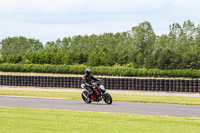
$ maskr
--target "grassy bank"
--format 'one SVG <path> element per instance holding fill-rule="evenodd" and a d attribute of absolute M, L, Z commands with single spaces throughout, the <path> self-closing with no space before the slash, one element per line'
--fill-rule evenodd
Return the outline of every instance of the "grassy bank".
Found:
<path fill-rule="evenodd" d="M 190 97 L 172 96 L 168 96 L 150 95 L 146 95 L 128 94 L 111 94 L 113 98 L 114 101 L 133 102 L 137 102 L 152 103 L 159 103 L 172 104 L 191 105 L 200 105 L 200 97 Z M 79 92 L 58 91 L 42 90 L 36 90 L 10 89 L 0 89 L 0 95 L 13 96 L 21 96 L 40 97 L 56 98 L 69 99 L 81 99 L 81 93 Z"/>
<path fill-rule="evenodd" d="M 6 133 L 10 132 L 15 133 L 47 133 L 51 132 L 52 133 L 84 133 L 116 133 L 134 133 L 132 132 L 141 133 L 185 133 L 198 133 L 200 130 L 200 118 L 185 118 L 167 117 L 155 116 L 139 115 L 129 114 L 111 113 L 107 113 L 75 111 L 58 110 L 40 109 L 35 109 L 13 108 L 8 108 L 0 107 L 0 130 L 2 133 Z"/>
<path fill-rule="evenodd" d="M 78 74 L 57 74 L 53 73 L 55 74 L 51 73 L 42 73 L 28 72 L 6 72 L 0 71 L 0 75 L 16 75 L 31 76 L 55 76 L 68 77 L 72 76 L 81 77 L 84 75 L 84 71 L 82 75 Z"/>
<path fill-rule="evenodd" d="M 67 74 L 51 73 L 45 73 L 29 72 L 6 72 L 0 71 L 0 75 L 14 75 L 29 76 L 54 76 L 58 77 L 56 76 L 61 77 L 83 77 L 84 73 L 84 72 L 81 74 Z M 137 77 L 131 76 L 133 77 L 125 76 L 127 77 L 123 76 L 117 76 L 111 75 L 113 76 L 105 75 L 95 75 L 95 77 L 100 77 L 115 78 L 148 78 L 161 79 L 159 78 L 166 79 L 191 79 L 193 78 L 177 77 L 145 77 L 139 76 L 141 77 Z"/>

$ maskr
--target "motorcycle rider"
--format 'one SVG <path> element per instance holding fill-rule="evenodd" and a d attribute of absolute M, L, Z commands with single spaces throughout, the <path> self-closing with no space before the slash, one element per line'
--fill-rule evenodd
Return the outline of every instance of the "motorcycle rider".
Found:
<path fill-rule="evenodd" d="M 83 81 L 84 85 L 85 83 L 86 88 L 89 92 L 88 96 L 86 96 L 90 99 L 88 100 L 91 100 L 91 95 L 93 94 L 94 90 L 93 89 L 92 80 L 99 81 L 98 79 L 94 77 L 91 73 L 91 71 L 88 67 L 85 71 L 85 74 L 83 78 L 82 77 Z"/>

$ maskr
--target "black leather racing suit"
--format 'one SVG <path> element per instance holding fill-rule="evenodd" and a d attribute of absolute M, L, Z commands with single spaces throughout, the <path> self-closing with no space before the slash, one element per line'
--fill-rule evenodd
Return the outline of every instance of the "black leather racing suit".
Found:
<path fill-rule="evenodd" d="M 94 77 L 94 76 L 90 74 L 90 75 L 85 74 L 83 78 L 82 77 L 83 81 L 84 85 L 85 83 L 86 88 L 89 92 L 88 97 L 91 98 L 91 96 L 94 91 L 92 87 L 92 80 L 98 81 L 98 79 Z"/>

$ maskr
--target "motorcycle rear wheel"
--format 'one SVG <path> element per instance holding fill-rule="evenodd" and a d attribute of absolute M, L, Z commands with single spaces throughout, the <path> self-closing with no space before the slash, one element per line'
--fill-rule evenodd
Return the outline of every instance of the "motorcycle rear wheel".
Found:
<path fill-rule="evenodd" d="M 104 102 L 107 104 L 112 104 L 112 98 L 110 94 L 108 93 L 104 95 Z"/>
<path fill-rule="evenodd" d="M 93 101 L 89 100 L 87 99 L 89 98 L 85 98 L 88 96 L 88 92 L 87 91 L 83 91 L 82 94 L 82 98 L 84 102 L 89 104 L 90 103 Z"/>

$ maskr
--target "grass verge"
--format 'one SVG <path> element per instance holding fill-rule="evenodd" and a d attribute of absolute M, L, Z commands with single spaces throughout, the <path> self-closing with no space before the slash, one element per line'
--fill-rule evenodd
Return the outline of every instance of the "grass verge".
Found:
<path fill-rule="evenodd" d="M 0 107 L 0 131 L 3 133 L 11 132 L 14 133 L 50 133 L 48 132 L 55 133 L 53 132 L 60 133 L 120 133 L 134 133 L 132 132 L 141 133 L 199 133 L 200 129 L 200 118 L 183 118 L 169 117 L 159 116 L 137 115 L 132 114 L 112 113 L 91 112 L 77 111 L 60 110 L 44 109 L 36 109 L 14 108 L 10 108 Z"/>
<path fill-rule="evenodd" d="M 130 102 L 134 102 L 153 103 L 159 103 L 172 104 L 191 105 L 200 105 L 200 97 L 190 97 L 172 96 L 166 96 L 150 95 L 146 95 L 128 94 L 111 94 L 113 98 L 114 101 Z M 0 95 L 13 96 L 21 96 L 40 97 L 56 98 L 69 99 L 81 99 L 81 93 L 79 92 L 58 91 L 44 90 L 36 90 L 10 89 L 0 89 Z"/>
<path fill-rule="evenodd" d="M 69 77 L 74 77 L 74 76 L 78 77 L 82 77 L 84 75 L 76 74 L 62 74 L 48 73 L 43 73 L 29 72 L 6 72 L 0 71 L 0 75 L 19 75 L 23 76 L 21 75 L 26 76 L 61 76 L 66 77 L 64 76 Z"/>
<path fill-rule="evenodd" d="M 61 77 L 83 77 L 84 73 L 84 71 L 82 75 L 80 74 L 67 74 L 51 73 L 44 73 L 28 72 L 6 72 L 0 71 L 0 75 L 13 75 L 28 76 L 54 76 L 58 77 L 56 76 Z M 126 76 L 116 76 L 100 75 L 95 75 L 95 77 L 101 77 L 116 78 L 148 78 L 161 79 L 159 78 L 164 79 L 190 79 L 192 78 L 179 77 L 174 78 L 176 77 L 147 77 L 149 76 L 144 77 L 140 76 L 141 77 L 136 77 L 130 76 L 132 77 Z"/>

